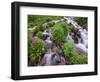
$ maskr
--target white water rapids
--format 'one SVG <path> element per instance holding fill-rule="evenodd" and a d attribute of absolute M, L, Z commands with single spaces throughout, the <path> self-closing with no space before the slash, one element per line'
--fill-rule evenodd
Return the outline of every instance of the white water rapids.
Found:
<path fill-rule="evenodd" d="M 79 26 L 75 20 L 74 22 L 74 19 L 70 17 L 64 17 L 67 21 L 66 22 L 70 24 L 70 23 L 74 25 L 76 29 L 78 29 L 79 32 L 81 37 L 79 38 L 78 39 L 78 43 L 76 45 L 77 50 L 83 53 L 87 54 L 88 52 L 88 33 L 85 28 L 84 30 L 80 25 Z M 71 38 L 73 37 L 68 34 L 67 39 L 70 41 L 75 41 Z M 81 41 L 82 41 L 82 42 L 81 43 Z"/>

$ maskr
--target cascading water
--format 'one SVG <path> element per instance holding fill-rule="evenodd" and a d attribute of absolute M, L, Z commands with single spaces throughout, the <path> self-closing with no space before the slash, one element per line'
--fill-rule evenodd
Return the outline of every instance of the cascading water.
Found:
<path fill-rule="evenodd" d="M 45 43 L 47 44 L 47 51 L 44 56 L 43 60 L 45 60 L 45 65 L 51 65 L 51 60 L 52 54 L 51 50 L 52 40 L 50 39 L 51 37 L 51 31 L 49 27 L 48 29 L 46 29 L 43 33 L 44 37 L 45 35 L 46 37 Z"/>
<path fill-rule="evenodd" d="M 58 20 L 54 20 L 50 22 L 60 22 L 64 21 L 65 18 L 66 20 L 66 22 L 70 24 L 73 24 L 77 30 L 78 30 L 79 34 L 80 37 L 78 37 L 78 41 L 79 42 L 75 43 L 76 47 L 76 50 L 79 52 L 86 54 L 88 53 L 88 34 L 87 30 L 84 29 L 79 25 L 77 23 L 72 17 L 64 17 L 64 19 Z M 45 60 L 45 65 L 51 65 L 52 64 L 52 60 L 51 59 L 53 54 L 54 54 L 51 49 L 52 41 L 50 38 L 51 38 L 51 29 L 52 27 L 48 28 L 43 32 L 44 37 L 45 35 L 46 37 L 45 42 L 47 45 L 47 51 L 44 56 L 43 60 Z M 70 32 L 69 32 L 67 37 L 66 38 L 67 41 L 71 41 L 74 42 L 74 40 L 70 34 Z M 56 57 L 57 61 L 59 57 Z M 65 60 L 64 57 L 63 58 L 62 56 L 63 60 Z"/>
<path fill-rule="evenodd" d="M 79 25 L 78 26 L 77 22 L 75 22 L 73 18 L 69 17 L 64 17 L 65 20 L 66 18 L 66 22 L 70 24 L 73 24 L 74 25 L 76 29 L 78 29 L 80 36 L 80 38 L 78 38 L 78 43 L 76 43 L 76 49 L 80 52 L 86 54 L 88 53 L 88 32 Z M 72 36 L 68 34 L 67 39 L 69 41 L 73 41 Z"/>
<path fill-rule="evenodd" d="M 51 58 L 52 54 L 51 53 L 51 49 L 48 49 L 46 53 L 45 54 L 43 59 L 45 60 L 45 65 L 51 65 Z"/>

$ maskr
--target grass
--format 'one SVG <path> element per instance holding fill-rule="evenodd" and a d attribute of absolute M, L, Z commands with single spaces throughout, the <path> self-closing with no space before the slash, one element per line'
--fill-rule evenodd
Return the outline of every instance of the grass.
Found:
<path fill-rule="evenodd" d="M 45 16 L 41 15 L 43 16 L 39 15 L 28 15 L 28 28 L 32 28 L 33 26 L 37 26 L 50 21 L 53 20 L 58 20 L 64 17 L 62 16 Z"/>

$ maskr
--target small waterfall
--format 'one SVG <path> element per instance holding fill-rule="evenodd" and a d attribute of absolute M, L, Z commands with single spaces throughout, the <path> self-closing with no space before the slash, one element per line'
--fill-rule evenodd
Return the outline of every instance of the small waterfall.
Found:
<path fill-rule="evenodd" d="M 50 47 L 45 54 L 43 59 L 45 59 L 45 65 L 51 65 L 51 59 L 52 55 Z"/>
<path fill-rule="evenodd" d="M 68 33 L 68 37 L 67 35 L 66 39 L 69 43 L 70 41 L 74 42 L 74 40 L 73 40 L 71 35 Z"/>
<path fill-rule="evenodd" d="M 51 30 L 50 29 L 46 29 L 43 33 L 43 35 L 47 36 L 47 37 L 45 41 L 45 42 L 47 45 L 47 51 L 44 55 L 44 58 L 42 59 L 45 59 L 45 65 L 51 65 L 51 61 L 52 53 L 51 51 L 52 41 L 50 38 L 51 38 Z"/>
<path fill-rule="evenodd" d="M 76 43 L 76 49 L 80 52 L 87 54 L 88 52 L 88 32 L 79 25 L 78 26 L 77 21 L 76 23 L 72 17 L 64 17 L 64 19 L 68 20 L 66 22 L 69 24 L 73 24 L 74 25 L 77 30 L 78 28 L 79 35 L 80 33 L 80 38 L 78 38 L 78 43 Z M 67 40 L 70 41 L 75 41 L 73 40 L 71 34 L 70 36 L 68 32 Z"/>
<path fill-rule="evenodd" d="M 88 32 L 79 25 L 77 23 L 73 18 L 69 17 L 64 17 L 64 19 L 58 20 L 54 20 L 50 22 L 63 22 L 65 18 L 66 20 L 66 22 L 70 24 L 73 24 L 74 25 L 77 30 L 78 28 L 79 37 L 77 37 L 77 43 L 75 43 L 76 47 L 76 49 L 79 53 L 80 52 L 84 54 L 88 54 Z M 52 52 L 51 47 L 53 43 L 51 39 L 51 28 L 47 28 L 43 33 L 43 34 L 45 38 L 44 37 L 45 42 L 47 45 L 47 50 L 45 54 L 44 55 L 43 59 L 45 62 L 44 66 L 45 65 L 53 65 L 52 61 L 53 62 L 59 61 L 59 55 L 55 55 L 54 57 L 54 61 L 52 60 L 52 56 L 56 53 Z M 67 38 L 66 36 L 66 40 L 70 42 L 70 41 L 75 42 L 75 41 L 72 36 L 70 32 L 69 31 Z M 65 64 L 65 58 L 61 56 L 61 60 L 64 62 L 61 64 Z"/>

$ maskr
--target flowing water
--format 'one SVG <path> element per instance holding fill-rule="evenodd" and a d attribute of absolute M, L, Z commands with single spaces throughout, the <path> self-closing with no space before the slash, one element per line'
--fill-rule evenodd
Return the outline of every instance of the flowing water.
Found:
<path fill-rule="evenodd" d="M 82 53 L 87 54 L 88 52 L 88 34 L 87 30 L 84 29 L 79 25 L 77 23 L 73 18 L 69 17 L 64 17 L 64 19 L 58 20 L 53 21 L 55 20 L 51 21 L 54 22 L 58 22 L 62 21 L 60 22 L 64 21 L 65 18 L 66 20 L 67 21 L 65 22 L 70 23 L 74 25 L 77 30 L 78 28 L 78 30 L 80 37 L 78 37 L 78 41 L 79 42 L 75 43 L 76 47 L 77 50 Z M 50 30 L 51 28 L 47 29 L 43 32 L 43 35 L 48 36 L 46 40 L 45 41 L 46 45 L 47 43 L 47 51 L 44 56 L 45 60 L 46 60 L 45 65 L 51 65 L 52 60 L 51 59 L 53 52 L 51 50 L 52 40 L 50 39 L 51 37 L 51 31 Z M 70 34 L 69 32 L 68 35 L 66 38 L 67 41 L 71 41 L 74 42 L 74 40 Z M 49 30 L 49 32 L 46 31 Z"/>
<path fill-rule="evenodd" d="M 81 52 L 85 54 L 89 53 L 88 52 L 88 34 L 87 30 L 82 28 L 81 26 L 76 23 L 78 22 L 75 22 L 73 18 L 69 17 L 64 17 L 67 21 L 65 22 L 70 23 L 74 25 L 76 29 L 78 29 L 80 36 L 80 38 L 78 38 L 78 43 L 76 43 L 76 48 Z M 70 36 L 69 33 L 67 39 L 70 41 L 74 41 L 72 38 L 72 36 Z"/>

